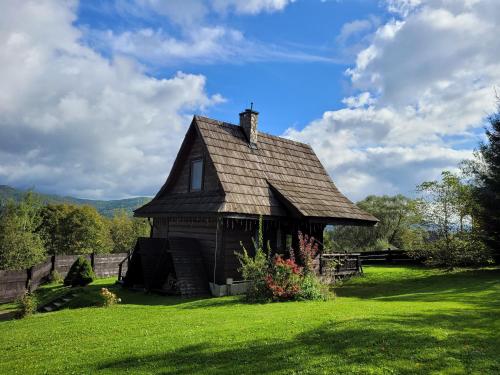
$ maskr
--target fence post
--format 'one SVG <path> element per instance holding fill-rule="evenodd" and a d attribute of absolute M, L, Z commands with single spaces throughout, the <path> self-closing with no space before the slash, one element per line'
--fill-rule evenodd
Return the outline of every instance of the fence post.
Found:
<path fill-rule="evenodd" d="M 27 278 L 25 286 L 25 289 L 29 292 L 31 292 L 30 287 L 31 281 L 33 270 L 33 266 L 27 269 Z"/>
<path fill-rule="evenodd" d="M 90 257 L 91 259 L 91 266 L 93 271 L 95 272 L 95 253 L 93 253 L 95 252 L 91 253 Z"/>

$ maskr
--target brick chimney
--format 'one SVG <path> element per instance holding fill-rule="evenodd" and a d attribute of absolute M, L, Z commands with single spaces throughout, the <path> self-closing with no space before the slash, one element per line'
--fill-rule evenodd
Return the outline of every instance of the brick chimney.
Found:
<path fill-rule="evenodd" d="M 257 145 L 258 133 L 257 129 L 258 121 L 258 113 L 252 109 L 247 109 L 239 114 L 240 118 L 240 124 L 248 140 L 251 147 L 256 147 Z"/>

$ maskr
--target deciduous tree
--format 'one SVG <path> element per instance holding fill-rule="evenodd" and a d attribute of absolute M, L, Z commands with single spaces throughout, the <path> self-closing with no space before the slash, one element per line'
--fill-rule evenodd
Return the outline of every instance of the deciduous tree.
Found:
<path fill-rule="evenodd" d="M 36 230 L 39 224 L 40 218 L 39 213 L 41 204 L 33 193 L 28 193 L 19 203 L 9 202 L 3 207 L 0 213 L 0 269 L 6 269 L 19 270 L 28 268 L 44 260 L 46 255 L 42 240 Z"/>

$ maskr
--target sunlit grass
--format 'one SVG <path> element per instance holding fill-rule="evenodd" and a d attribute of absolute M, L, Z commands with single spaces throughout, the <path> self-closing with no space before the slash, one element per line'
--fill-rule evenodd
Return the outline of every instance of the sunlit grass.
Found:
<path fill-rule="evenodd" d="M 265 304 L 248 304 L 236 297 L 190 300 L 124 291 L 113 286 L 110 280 L 101 280 L 86 289 L 67 309 L 53 313 L 39 314 L 25 320 L 0 322 L 0 373 L 124 373 L 235 374 L 258 373 L 357 373 L 389 374 L 414 373 L 487 374 L 500 373 L 498 350 L 500 346 L 500 269 L 444 271 L 402 267 L 365 267 L 365 276 L 347 282 L 337 290 L 337 298 L 327 302 L 300 302 Z M 96 307 L 80 307 L 99 303 L 98 291 L 103 286 L 111 288 L 124 300 L 122 304 L 108 309 Z"/>

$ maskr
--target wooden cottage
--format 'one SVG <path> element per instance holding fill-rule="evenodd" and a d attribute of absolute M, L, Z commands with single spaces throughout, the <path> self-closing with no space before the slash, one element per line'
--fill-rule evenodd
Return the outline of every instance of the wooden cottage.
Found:
<path fill-rule="evenodd" d="M 297 249 L 297 234 L 299 230 L 313 236 L 321 243 L 325 226 L 329 224 L 374 225 L 378 220 L 356 206 L 339 191 L 309 145 L 259 132 L 258 127 L 258 113 L 248 109 L 240 114 L 240 125 L 235 125 L 199 116 L 194 116 L 167 180 L 153 200 L 135 211 L 135 216 L 149 218 L 151 225 L 151 238 L 175 242 L 176 252 L 170 253 L 170 258 L 179 256 L 183 251 L 182 239 L 186 239 L 183 260 L 176 262 L 185 265 L 191 256 L 193 265 L 203 263 L 205 283 L 200 285 L 200 267 L 183 267 L 182 271 L 174 264 L 176 275 L 166 275 L 164 269 L 170 268 L 156 265 L 156 269 L 144 272 L 163 272 L 156 285 L 173 278 L 178 281 L 177 286 L 183 294 L 198 294 L 207 289 L 210 281 L 216 289 L 241 279 L 236 251 L 241 251 L 241 243 L 249 250 L 253 249 L 252 240 L 256 236 L 259 216 L 264 219 L 264 242 L 268 241 L 274 251 L 285 253 L 290 246 Z M 151 245 L 138 244 L 137 253 L 152 254 Z M 160 241 L 166 253 L 169 245 Z"/>

